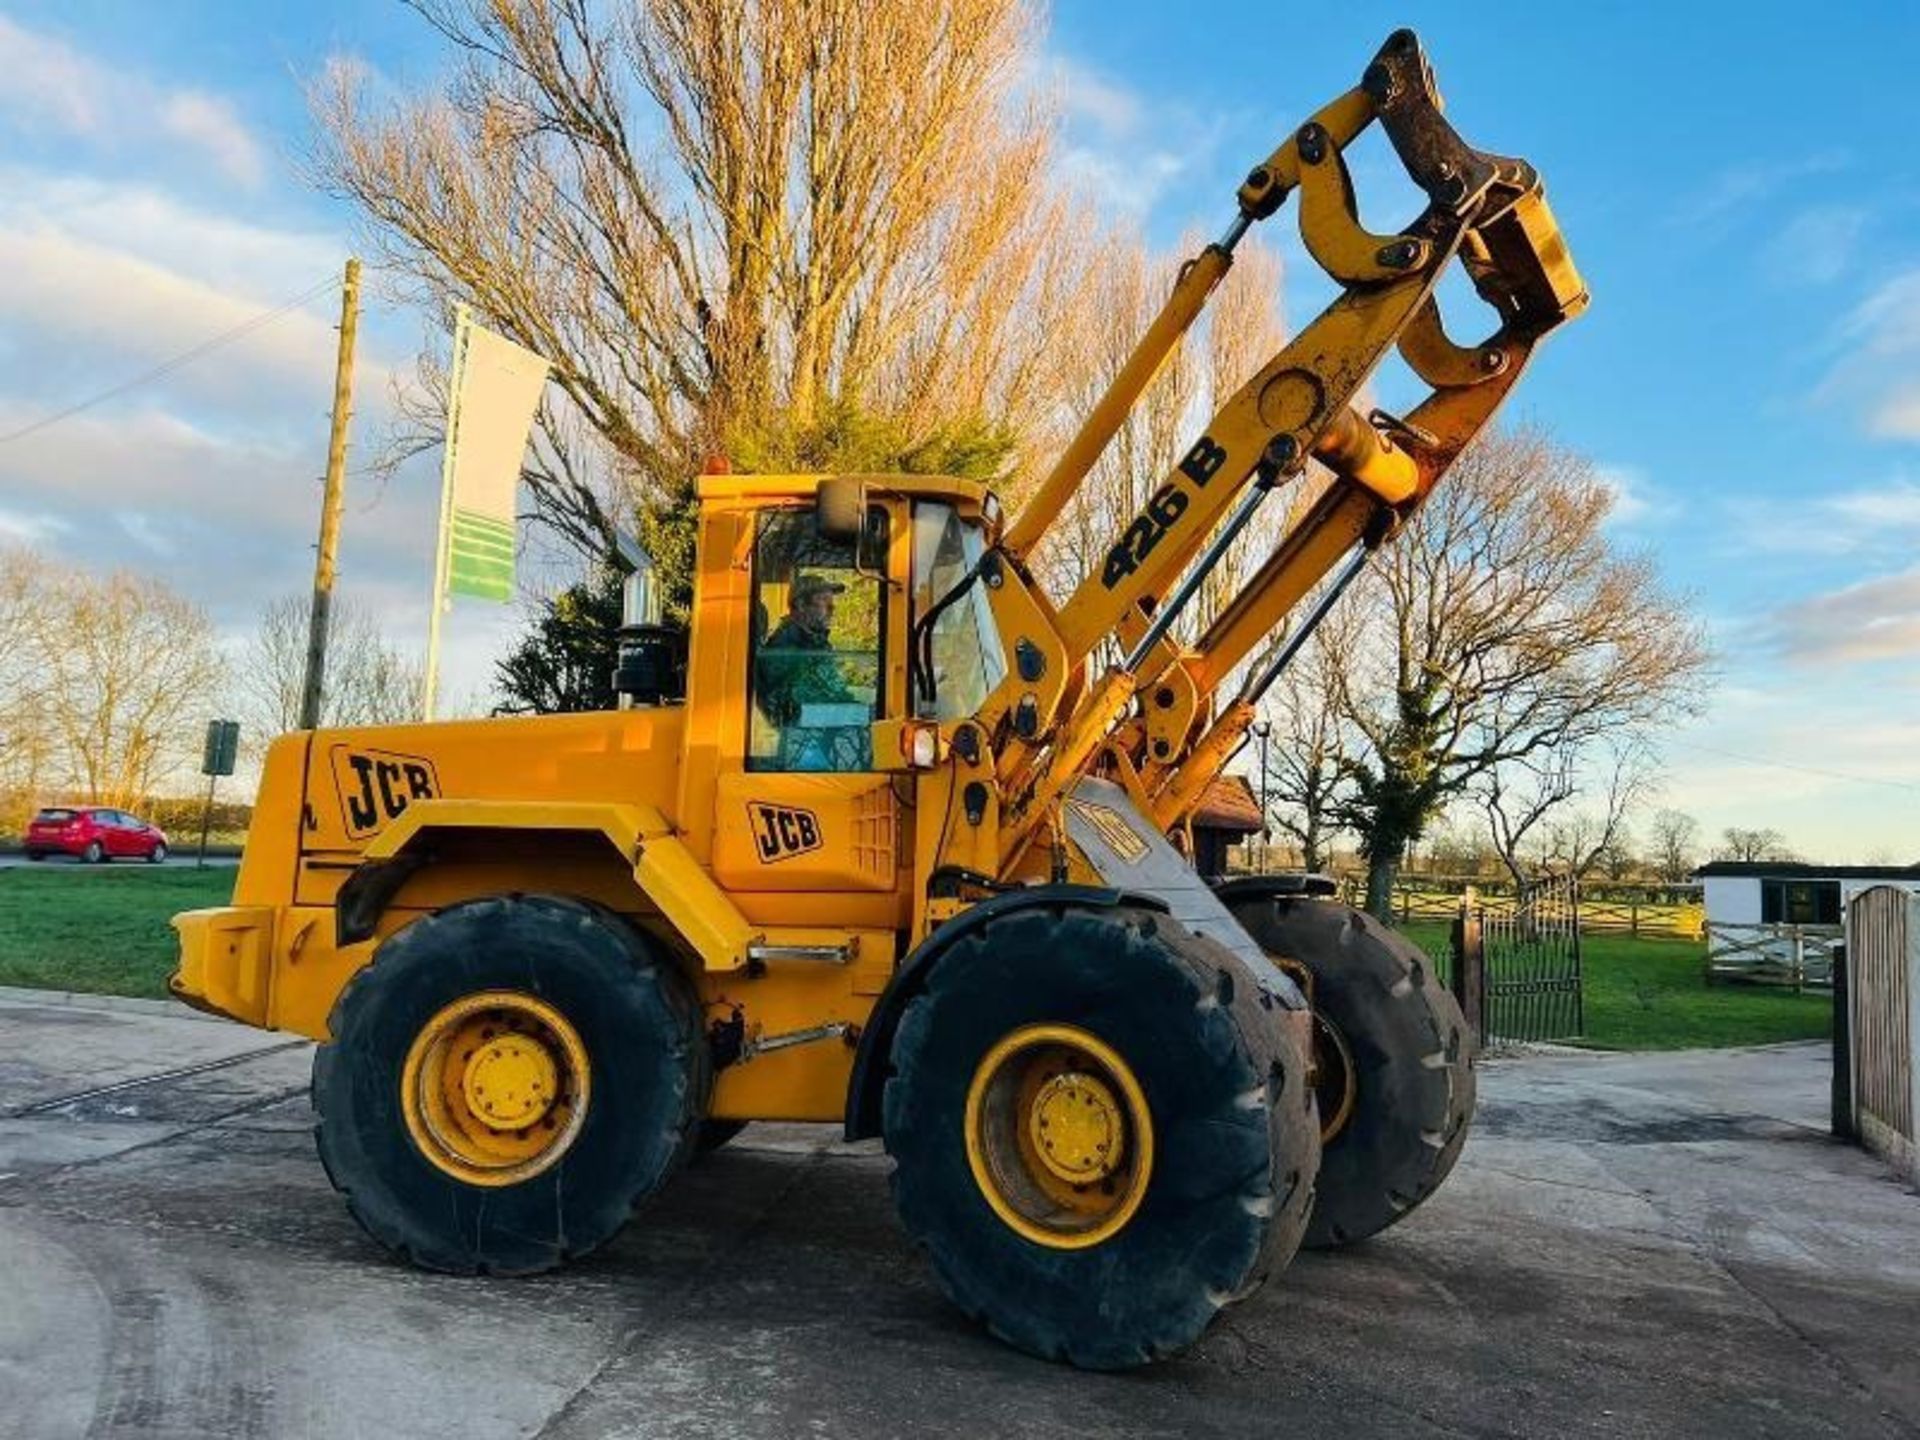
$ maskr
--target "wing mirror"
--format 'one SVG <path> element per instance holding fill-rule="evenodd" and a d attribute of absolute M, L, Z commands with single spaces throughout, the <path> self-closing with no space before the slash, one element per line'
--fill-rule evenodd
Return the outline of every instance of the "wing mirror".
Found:
<path fill-rule="evenodd" d="M 826 542 L 851 546 L 853 553 L 853 569 L 857 574 L 884 583 L 891 583 L 885 571 L 887 546 L 887 525 L 885 513 L 872 508 L 870 488 L 866 477 L 851 475 L 823 477 L 818 486 L 816 504 L 816 530 Z"/>
<path fill-rule="evenodd" d="M 866 483 L 862 477 L 843 475 L 827 477 L 819 483 L 817 498 L 817 529 L 823 539 L 841 544 L 857 544 L 862 536 L 866 521 L 867 504 Z"/>

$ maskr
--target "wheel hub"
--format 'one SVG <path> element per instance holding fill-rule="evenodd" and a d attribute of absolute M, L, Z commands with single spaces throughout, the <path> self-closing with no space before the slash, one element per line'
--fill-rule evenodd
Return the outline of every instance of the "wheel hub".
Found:
<path fill-rule="evenodd" d="M 1112 1090 L 1096 1077 L 1079 1071 L 1053 1076 L 1042 1085 L 1030 1112 L 1031 1139 L 1037 1156 L 1050 1172 L 1072 1185 L 1086 1185 L 1108 1177 L 1119 1168 L 1124 1152 L 1124 1117 Z"/>
<path fill-rule="evenodd" d="M 466 1064 L 462 1085 L 469 1107 L 491 1127 L 503 1130 L 521 1131 L 541 1120 L 551 1108 L 558 1093 L 558 1069 L 550 1052 L 539 1040 L 525 1034 L 505 1033 L 484 1044 Z"/>
<path fill-rule="evenodd" d="M 465 1183 L 481 1186 L 509 1186 L 539 1173 L 560 1160 L 580 1132 L 590 1099 L 592 1065 L 575 1025 L 550 1002 L 524 992 L 497 990 L 471 994 L 446 1005 L 423 1024 L 408 1051 L 400 1082 L 402 1119 L 421 1154 L 433 1165 Z"/>
<path fill-rule="evenodd" d="M 968 1162 L 981 1196 L 1008 1226 L 1030 1242 L 1053 1249 L 1075 1249 L 1098 1245 L 1123 1230 L 1141 1204 L 1153 1172 L 1153 1124 L 1141 1084 L 1120 1052 L 1091 1032 L 1072 1025 L 1038 1023 L 1009 1032 L 981 1058 L 967 1093 L 964 1124 Z"/>

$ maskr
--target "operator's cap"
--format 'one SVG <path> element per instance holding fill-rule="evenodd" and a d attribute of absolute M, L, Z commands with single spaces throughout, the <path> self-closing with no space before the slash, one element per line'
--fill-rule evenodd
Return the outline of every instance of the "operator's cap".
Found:
<path fill-rule="evenodd" d="M 791 603 L 796 606 L 806 603 L 821 594 L 838 594 L 846 592 L 845 586 L 818 575 L 804 575 L 795 579 L 792 586 Z"/>

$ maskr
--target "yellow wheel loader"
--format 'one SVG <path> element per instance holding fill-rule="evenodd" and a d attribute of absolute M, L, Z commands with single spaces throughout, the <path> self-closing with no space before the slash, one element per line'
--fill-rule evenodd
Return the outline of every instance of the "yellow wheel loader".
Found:
<path fill-rule="evenodd" d="M 603 1244 L 694 1155 L 755 1120 L 832 1121 L 886 1144 L 899 1216 L 958 1305 L 1015 1347 L 1087 1367 L 1123 1368 L 1180 1350 L 1307 1242 L 1334 1246 L 1380 1232 L 1436 1189 L 1459 1154 L 1473 1106 L 1472 1039 L 1422 953 L 1306 876 L 1203 883 L 1178 848 L 1202 790 L 1242 744 L 1257 703 L 1340 592 L 1424 499 L 1514 385 L 1537 342 L 1587 300 L 1531 166 L 1469 148 L 1449 126 L 1417 39 L 1393 34 L 1354 88 L 1322 109 L 1248 174 L 1226 235 L 1189 262 L 1139 347 L 1016 518 L 980 483 L 920 475 L 706 475 L 699 483 L 697 591 L 688 649 L 662 626 L 649 568 L 631 576 L 613 712 L 292 733 L 271 746 L 232 907 L 181 914 L 177 996 L 245 1023 L 314 1037 L 318 1153 L 360 1224 L 387 1248 L 438 1271 L 539 1272 Z M 1077 590 L 1058 603 L 1034 581 L 1028 558 L 1228 269 L 1240 238 L 1296 192 L 1304 246 L 1340 289 L 1336 300 L 1227 400 Z M 1173 624 L 1255 510 L 1313 461 L 1333 475 L 1215 622 L 1183 644 Z M 1342 152 L 1376 121 L 1427 203 L 1401 231 L 1364 228 Z M 1443 331 L 1434 286 L 1454 260 L 1494 315 L 1485 341 L 1459 344 Z M 1401 417 L 1353 408 L 1369 375 L 1394 346 L 1431 393 Z"/>

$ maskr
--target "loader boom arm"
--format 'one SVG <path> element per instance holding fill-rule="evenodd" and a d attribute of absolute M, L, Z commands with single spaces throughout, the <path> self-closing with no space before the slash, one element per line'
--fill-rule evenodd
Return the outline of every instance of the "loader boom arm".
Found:
<path fill-rule="evenodd" d="M 1164 826 L 1176 826 L 1239 744 L 1259 699 L 1292 654 L 1285 641 L 1272 641 L 1292 610 L 1347 558 L 1350 573 L 1418 507 L 1510 391 L 1541 337 L 1583 309 L 1588 300 L 1531 165 L 1471 148 L 1448 124 L 1419 40 L 1403 29 L 1387 39 L 1358 86 L 1321 109 L 1248 174 L 1231 227 L 1184 267 L 1163 309 L 1002 539 L 998 553 L 1051 624 L 1048 648 L 1074 675 L 1037 705 L 1029 691 L 1017 716 L 1011 686 L 995 693 L 977 720 L 984 733 L 1010 735 L 1001 762 L 1000 870 L 1009 869 L 1071 784 L 1097 766 L 1118 767 Z M 1297 191 L 1302 242 L 1342 293 L 1227 400 L 1090 572 L 1056 611 L 1031 585 L 1027 564 L 1139 398 L 1227 274 L 1238 241 Z M 1238 531 L 1271 492 L 1299 478 L 1311 456 L 1333 473 L 1332 487 L 1308 509 L 1192 648 L 1176 643 L 1173 623 Z M 1343 151 L 1376 120 L 1428 205 L 1397 233 L 1371 233 L 1361 222 Z M 1458 346 L 1443 330 L 1433 288 L 1456 258 L 1498 322 L 1478 345 Z M 1353 408 L 1370 375 L 1395 348 L 1431 392 L 1403 418 Z M 1097 677 L 1087 672 L 1097 649 L 1117 636 L 1126 658 Z M 1231 702 L 1215 704 L 1215 694 L 1244 665 L 1248 678 Z"/>

